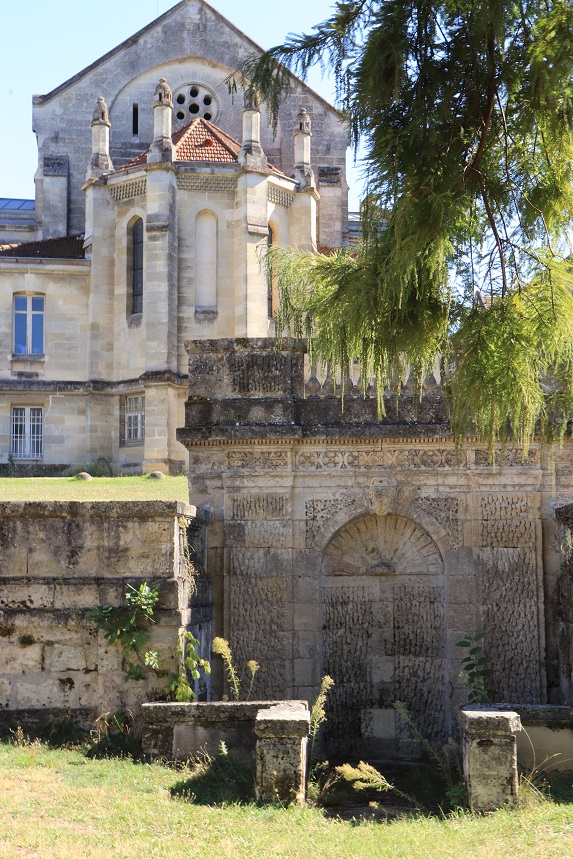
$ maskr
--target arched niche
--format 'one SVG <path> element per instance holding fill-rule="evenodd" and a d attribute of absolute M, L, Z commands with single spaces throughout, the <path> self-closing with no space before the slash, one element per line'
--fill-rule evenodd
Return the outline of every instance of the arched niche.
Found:
<path fill-rule="evenodd" d="M 322 672 L 333 677 L 335 684 L 329 699 L 330 710 L 325 732 L 328 755 L 345 754 L 371 749 L 377 755 L 407 754 L 416 750 L 411 731 L 392 706 L 395 701 L 404 702 L 421 733 L 437 741 L 445 736 L 446 702 L 446 666 L 445 583 L 443 559 L 436 544 L 423 528 L 405 516 L 389 513 L 385 515 L 365 514 L 347 523 L 332 537 L 323 554 L 321 582 Z"/>
<path fill-rule="evenodd" d="M 203 210 L 197 214 L 195 221 L 195 300 L 196 312 L 206 311 L 215 312 L 217 308 L 217 266 L 218 258 L 217 235 L 217 217 L 211 210 Z"/>

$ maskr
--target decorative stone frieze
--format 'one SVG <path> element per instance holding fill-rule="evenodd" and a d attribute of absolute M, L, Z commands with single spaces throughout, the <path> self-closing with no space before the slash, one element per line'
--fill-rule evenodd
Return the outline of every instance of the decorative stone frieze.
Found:
<path fill-rule="evenodd" d="M 118 202 L 121 201 L 131 199 L 146 193 L 146 187 L 147 181 L 145 177 L 139 179 L 118 184 L 114 184 L 109 186 L 110 193 L 114 201 Z"/>

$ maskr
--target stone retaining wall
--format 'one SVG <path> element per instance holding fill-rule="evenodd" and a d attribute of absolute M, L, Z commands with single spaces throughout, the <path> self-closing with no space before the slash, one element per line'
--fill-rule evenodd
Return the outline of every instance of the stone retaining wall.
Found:
<path fill-rule="evenodd" d="M 57 709 L 83 719 L 122 707 L 137 710 L 143 700 L 160 696 L 165 683 L 162 678 L 126 682 L 120 647 L 111 646 L 88 619 L 87 611 L 96 605 L 123 605 L 129 584 L 136 587 L 141 583 L 160 584 L 160 599 L 154 614 L 155 624 L 150 627 L 150 647 L 160 650 L 167 658 L 166 667 L 174 666 L 179 630 L 191 624 L 191 584 L 182 534 L 189 525 L 197 524 L 195 508 L 179 502 L 156 501 L 152 502 L 0 502 L 0 709 L 7 711 L 1 721 L 36 721 L 41 711 L 46 718 Z"/>

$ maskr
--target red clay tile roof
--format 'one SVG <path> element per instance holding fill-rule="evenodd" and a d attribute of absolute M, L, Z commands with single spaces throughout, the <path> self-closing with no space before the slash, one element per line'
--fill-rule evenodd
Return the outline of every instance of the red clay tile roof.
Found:
<path fill-rule="evenodd" d="M 225 132 L 212 123 L 202 118 L 198 118 L 172 136 L 175 147 L 175 160 L 182 161 L 216 161 L 236 163 L 241 144 Z"/>
<path fill-rule="evenodd" d="M 202 117 L 199 117 L 172 135 L 172 140 L 175 147 L 174 161 L 195 161 L 229 163 L 237 163 L 241 144 L 217 126 Z M 147 163 L 147 152 L 139 155 L 123 165 L 120 169 L 142 165 Z M 282 172 L 269 163 L 270 170 L 278 174 Z"/>
<path fill-rule="evenodd" d="M 19 243 L 0 244 L 0 259 L 8 257 L 79 260 L 85 258 L 85 253 L 83 245 L 83 237 L 75 236 L 64 237 L 31 242 Z"/>
<path fill-rule="evenodd" d="M 240 143 L 212 123 L 203 118 L 199 117 L 175 133 L 171 136 L 175 147 L 174 161 L 203 161 L 229 163 L 237 163 Z M 124 165 L 121 169 L 141 165 L 147 163 L 147 153 L 142 153 Z"/>

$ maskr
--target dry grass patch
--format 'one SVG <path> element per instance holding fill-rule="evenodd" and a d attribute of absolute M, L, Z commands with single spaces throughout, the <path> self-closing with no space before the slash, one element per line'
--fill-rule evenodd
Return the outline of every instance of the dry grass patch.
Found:
<path fill-rule="evenodd" d="M 45 859 L 67 859 L 72 856 L 90 859 L 169 857 L 173 859 L 200 859 L 216 855 L 217 859 L 301 859 L 313 856 L 323 859 L 435 859 L 458 859 L 461 855 L 477 859 L 566 859 L 573 856 L 573 807 L 544 801 L 515 812 L 500 812 L 480 818 L 464 812 L 444 819 L 411 817 L 388 823 L 331 820 L 316 808 L 259 807 L 254 804 L 205 805 L 198 793 L 192 801 L 172 795 L 172 789 L 187 773 L 157 764 L 136 764 L 127 759 L 88 760 L 78 751 L 49 750 L 36 743 L 20 749 L 9 744 L 0 745 L 0 859 L 35 856 Z"/>
<path fill-rule="evenodd" d="M 186 477 L 167 477 L 161 480 L 140 475 L 125 477 L 96 477 L 89 481 L 84 481 L 74 477 L 42 478 L 0 478 L 0 501 L 90 501 L 167 500 L 188 501 L 188 485 Z"/>

